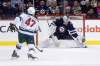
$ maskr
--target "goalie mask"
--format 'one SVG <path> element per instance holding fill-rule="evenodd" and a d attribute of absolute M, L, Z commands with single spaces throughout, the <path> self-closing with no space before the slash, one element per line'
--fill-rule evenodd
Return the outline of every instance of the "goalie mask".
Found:
<path fill-rule="evenodd" d="M 28 14 L 35 15 L 35 8 L 33 7 L 29 7 L 27 10 Z"/>
<path fill-rule="evenodd" d="M 71 19 L 67 16 L 63 16 L 64 25 L 65 23 L 67 25 L 70 20 Z"/>

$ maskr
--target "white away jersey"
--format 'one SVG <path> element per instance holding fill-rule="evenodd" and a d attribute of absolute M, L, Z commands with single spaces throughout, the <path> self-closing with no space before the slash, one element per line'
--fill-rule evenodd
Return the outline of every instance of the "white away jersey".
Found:
<path fill-rule="evenodd" d="M 33 35 L 35 30 L 36 31 L 39 29 L 38 20 L 34 17 L 30 15 L 24 13 L 23 12 L 20 16 L 15 18 L 16 25 L 19 30 L 19 32 L 30 35 Z"/>

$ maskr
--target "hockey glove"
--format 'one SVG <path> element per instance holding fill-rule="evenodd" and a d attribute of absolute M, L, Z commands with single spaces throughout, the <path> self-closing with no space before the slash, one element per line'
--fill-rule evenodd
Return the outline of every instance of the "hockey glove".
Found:
<path fill-rule="evenodd" d="M 12 23 L 10 23 L 9 30 L 10 28 L 11 32 L 13 32 L 18 31 L 17 27 Z"/>

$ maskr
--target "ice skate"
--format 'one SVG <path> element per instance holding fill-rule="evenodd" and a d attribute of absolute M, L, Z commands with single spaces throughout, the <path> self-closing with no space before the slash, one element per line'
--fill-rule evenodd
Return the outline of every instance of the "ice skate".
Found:
<path fill-rule="evenodd" d="M 19 56 L 15 50 L 14 50 L 12 54 L 12 59 L 13 59 L 16 58 L 14 59 L 19 58 Z"/>
<path fill-rule="evenodd" d="M 27 54 L 28 56 L 28 60 L 37 60 L 39 59 L 31 54 Z"/>
<path fill-rule="evenodd" d="M 87 48 L 87 46 L 85 45 L 80 45 L 80 48 Z"/>
<path fill-rule="evenodd" d="M 84 48 L 89 48 L 86 46 L 84 46 Z"/>

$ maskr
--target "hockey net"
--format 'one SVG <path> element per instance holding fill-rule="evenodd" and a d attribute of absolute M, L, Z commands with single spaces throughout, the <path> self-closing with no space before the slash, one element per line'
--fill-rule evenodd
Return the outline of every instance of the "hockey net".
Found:
<path fill-rule="evenodd" d="M 42 44 L 47 45 L 46 42 L 50 41 L 48 40 L 51 33 L 50 34 L 50 29 L 48 25 L 49 24 L 55 20 L 55 17 L 49 16 L 41 16 L 43 17 L 39 16 L 38 18 L 41 30 L 41 32 L 38 32 L 38 33 L 36 41 L 37 43 L 36 42 L 37 46 L 41 46 Z M 80 36 L 81 37 L 85 39 L 85 20 L 84 16 L 69 16 L 71 20 L 71 21 L 76 29 L 77 32 Z M 63 40 L 61 41 L 65 43 Z M 68 41 L 69 41 L 68 39 L 67 43 Z M 49 44 L 48 46 L 50 46 Z M 68 45 L 69 44 L 67 44 L 67 45 Z"/>

